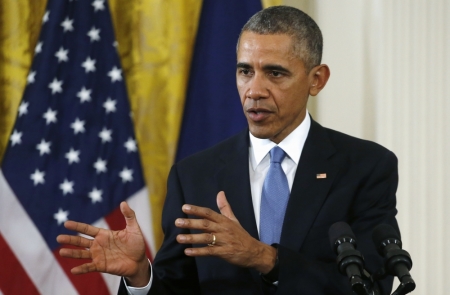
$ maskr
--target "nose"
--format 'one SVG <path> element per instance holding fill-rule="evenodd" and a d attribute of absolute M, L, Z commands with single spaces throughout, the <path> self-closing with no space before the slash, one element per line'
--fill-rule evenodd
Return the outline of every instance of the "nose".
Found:
<path fill-rule="evenodd" d="M 255 100 L 263 99 L 268 97 L 269 95 L 267 81 L 264 76 L 265 75 L 255 74 L 249 82 L 248 84 L 248 88 L 246 92 L 246 97 Z"/>

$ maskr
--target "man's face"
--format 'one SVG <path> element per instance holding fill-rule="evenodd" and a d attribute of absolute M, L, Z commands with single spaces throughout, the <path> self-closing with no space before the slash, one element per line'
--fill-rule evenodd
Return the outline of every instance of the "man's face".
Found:
<path fill-rule="evenodd" d="M 237 86 L 245 115 L 247 119 L 250 131 L 255 137 L 269 139 L 276 143 L 280 142 L 296 128 L 304 120 L 306 113 L 306 106 L 312 84 L 315 76 L 306 72 L 303 62 L 294 55 L 291 37 L 287 35 L 262 35 L 247 31 L 242 33 L 239 44 L 237 55 Z"/>

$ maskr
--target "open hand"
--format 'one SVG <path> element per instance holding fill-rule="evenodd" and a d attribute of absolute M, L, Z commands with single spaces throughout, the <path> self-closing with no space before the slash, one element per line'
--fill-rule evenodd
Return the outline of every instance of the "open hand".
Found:
<path fill-rule="evenodd" d="M 103 272 L 126 277 L 130 280 L 133 286 L 145 286 L 148 282 L 150 276 L 148 260 L 145 256 L 145 242 L 141 231 L 136 219 L 134 211 L 130 208 L 126 202 L 121 202 L 120 207 L 121 211 L 125 218 L 126 222 L 126 228 L 119 231 L 108 230 L 95 227 L 88 224 L 72 221 L 65 222 L 64 226 L 68 229 L 94 238 L 90 239 L 76 235 L 59 235 L 56 240 L 60 243 L 80 247 L 85 249 L 77 249 L 61 248 L 60 255 L 64 257 L 80 259 L 91 259 L 92 261 L 75 267 L 70 271 L 74 274 L 83 274 L 91 272 Z"/>

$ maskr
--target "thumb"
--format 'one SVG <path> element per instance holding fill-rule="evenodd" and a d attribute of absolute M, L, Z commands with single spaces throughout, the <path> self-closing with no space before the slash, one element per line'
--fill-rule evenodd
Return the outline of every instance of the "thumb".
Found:
<path fill-rule="evenodd" d="M 238 221 L 233 212 L 227 200 L 224 192 L 222 191 L 220 191 L 217 196 L 217 204 L 220 211 L 222 215 L 223 215 L 230 219 L 238 222 Z"/>
<path fill-rule="evenodd" d="M 137 223 L 135 212 L 131 209 L 127 203 L 128 202 L 121 202 L 120 207 L 120 209 L 125 219 L 127 227 L 135 228 L 139 228 L 138 221 Z"/>

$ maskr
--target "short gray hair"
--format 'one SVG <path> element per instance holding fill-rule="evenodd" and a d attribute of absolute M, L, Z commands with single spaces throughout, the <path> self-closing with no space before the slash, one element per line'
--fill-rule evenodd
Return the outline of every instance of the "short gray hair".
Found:
<path fill-rule="evenodd" d="M 292 37 L 294 53 L 303 61 L 305 67 L 308 72 L 314 67 L 321 63 L 323 44 L 322 34 L 318 26 L 314 20 L 302 11 L 293 7 L 285 6 L 273 6 L 260 11 L 251 17 L 242 29 L 238 41 L 238 45 L 243 32 L 248 31 L 263 35 L 278 34 L 285 34 Z"/>

